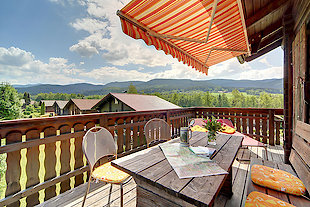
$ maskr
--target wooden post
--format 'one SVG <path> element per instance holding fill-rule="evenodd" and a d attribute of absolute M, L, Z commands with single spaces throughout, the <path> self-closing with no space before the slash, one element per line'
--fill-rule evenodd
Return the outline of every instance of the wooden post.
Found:
<path fill-rule="evenodd" d="M 285 163 L 289 163 L 289 157 L 292 145 L 293 115 L 293 76 L 292 57 L 292 53 L 293 31 L 293 18 L 291 13 L 291 9 L 287 9 L 289 10 L 284 14 L 282 21 L 283 21 L 284 43 L 284 158 Z"/>
<path fill-rule="evenodd" d="M 274 110 L 270 109 L 269 110 L 269 143 L 270 145 L 274 145 L 275 144 L 274 139 Z"/>

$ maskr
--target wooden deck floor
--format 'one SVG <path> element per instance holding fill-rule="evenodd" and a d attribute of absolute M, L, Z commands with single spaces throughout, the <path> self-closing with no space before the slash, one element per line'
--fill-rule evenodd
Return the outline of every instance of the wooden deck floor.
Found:
<path fill-rule="evenodd" d="M 229 198 L 222 195 L 219 195 L 215 202 L 214 206 L 217 207 L 234 207 L 243 206 L 246 198 L 246 183 L 249 167 L 250 162 L 246 161 L 238 162 L 240 161 L 235 160 L 233 164 L 233 196 Z M 40 206 L 49 206 L 53 207 L 58 206 L 81 206 L 86 187 L 86 183 L 80 186 L 64 193 L 39 205 Z M 89 206 L 93 207 L 98 206 L 107 206 L 108 197 L 110 186 L 109 184 L 92 183 L 90 192 L 88 195 L 85 206 Z M 136 185 L 133 179 L 129 183 L 124 186 L 124 206 L 129 207 L 136 206 Z M 238 153 L 237 157 L 245 159 L 250 159 L 250 157 L 260 158 L 265 159 L 265 150 L 261 147 L 251 147 L 248 149 L 240 149 Z M 283 162 L 284 158 L 284 152 L 282 146 L 268 146 L 268 160 L 278 162 Z M 113 184 L 113 188 L 111 198 L 111 202 L 110 206 L 119 206 L 120 198 L 119 199 L 120 193 L 119 186 Z"/>

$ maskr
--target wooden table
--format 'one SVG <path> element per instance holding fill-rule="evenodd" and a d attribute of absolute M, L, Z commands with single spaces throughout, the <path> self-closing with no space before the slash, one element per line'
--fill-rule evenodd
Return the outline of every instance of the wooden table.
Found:
<path fill-rule="evenodd" d="M 232 165 L 242 141 L 243 137 L 239 136 L 223 134 L 219 134 L 216 141 L 217 146 L 207 146 L 217 148 L 216 154 L 213 159 L 217 164 L 230 174 L 191 178 L 179 179 L 179 178 L 168 162 L 158 145 L 129 155 L 113 161 L 112 165 L 128 173 L 134 178 L 137 185 L 137 206 L 212 206 L 215 198 L 220 192 L 227 195 L 232 195 Z M 195 146 L 206 146 L 207 140 L 206 132 L 194 132 L 193 137 L 190 141 L 190 145 Z M 168 141 L 172 143 L 179 142 L 179 139 Z"/>

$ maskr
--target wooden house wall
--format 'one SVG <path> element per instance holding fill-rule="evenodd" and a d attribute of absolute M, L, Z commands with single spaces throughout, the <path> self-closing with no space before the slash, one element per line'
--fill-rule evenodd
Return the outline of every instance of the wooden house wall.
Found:
<path fill-rule="evenodd" d="M 293 123 L 295 127 L 296 121 L 297 120 L 301 121 L 306 122 L 306 116 L 305 93 L 305 85 L 307 66 L 307 49 L 306 45 L 307 41 L 306 36 L 306 24 L 303 24 L 301 28 L 297 33 L 294 40 L 292 45 L 293 59 Z"/>

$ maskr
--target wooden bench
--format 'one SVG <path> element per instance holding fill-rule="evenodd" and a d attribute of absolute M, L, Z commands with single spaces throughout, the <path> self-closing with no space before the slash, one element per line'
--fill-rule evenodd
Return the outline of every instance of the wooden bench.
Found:
<path fill-rule="evenodd" d="M 298 120 L 296 124 L 296 129 L 293 135 L 293 143 L 291 152 L 289 160 L 293 166 L 282 163 L 278 163 L 259 159 L 251 159 L 251 163 L 250 167 L 255 164 L 259 164 L 278 169 L 283 170 L 292 174 L 300 178 L 303 182 L 307 189 L 308 193 L 308 198 L 310 191 L 310 125 L 304 123 Z M 249 170 L 247 185 L 247 195 L 254 191 L 259 191 L 277 198 L 298 207 L 300 206 L 303 207 L 310 206 L 310 201 L 300 196 L 296 196 L 284 193 L 270 189 L 254 184 L 251 179 L 251 171 Z"/>

